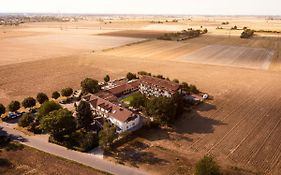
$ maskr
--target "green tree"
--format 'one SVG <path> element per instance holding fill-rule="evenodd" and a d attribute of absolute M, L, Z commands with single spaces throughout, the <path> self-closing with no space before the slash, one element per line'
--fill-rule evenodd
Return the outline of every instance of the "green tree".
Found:
<path fill-rule="evenodd" d="M 110 80 L 109 74 L 108 76 L 107 74 L 104 78 L 105 83 L 106 82 L 109 82 Z"/>
<path fill-rule="evenodd" d="M 61 95 L 65 97 L 69 97 L 70 96 L 73 94 L 73 89 L 68 87 L 69 88 L 65 88 L 61 90 Z"/>
<path fill-rule="evenodd" d="M 11 112 L 15 112 L 20 109 L 20 102 L 16 101 L 11 101 L 9 105 L 8 106 L 9 111 Z"/>
<path fill-rule="evenodd" d="M 89 93 L 95 93 L 99 91 L 100 89 L 100 85 L 99 87 L 98 81 L 90 78 L 88 78 L 84 79 L 82 82 L 81 80 L 81 85 L 82 91 L 84 94 Z"/>
<path fill-rule="evenodd" d="M 99 144 L 102 148 L 107 149 L 111 149 L 112 144 L 114 140 L 117 136 L 115 130 L 116 132 L 116 128 L 114 127 L 112 127 L 108 124 L 110 123 L 105 122 L 103 126 L 103 128 L 99 133 Z"/>
<path fill-rule="evenodd" d="M 36 99 L 39 103 L 40 104 L 42 104 L 50 99 L 48 97 L 45 93 L 40 92 L 39 94 L 38 92 Z"/>
<path fill-rule="evenodd" d="M 54 99 L 58 99 L 60 97 L 60 93 L 58 91 L 54 91 L 52 94 L 52 98 Z"/>
<path fill-rule="evenodd" d="M 32 97 L 29 97 L 25 98 L 22 102 L 22 106 L 25 108 L 31 108 L 35 106 L 36 104 L 36 100 Z"/>
<path fill-rule="evenodd" d="M 89 103 L 85 101 L 81 101 L 78 106 L 77 109 L 77 116 L 78 126 L 81 128 L 85 128 L 83 129 L 89 130 L 91 127 L 91 125 L 93 121 L 93 117 L 90 105 Z"/>
<path fill-rule="evenodd" d="M 220 172 L 220 168 L 216 162 L 212 157 L 208 156 L 204 156 L 196 165 L 196 168 L 195 175 L 218 175 L 222 174 Z"/>
<path fill-rule="evenodd" d="M 173 122 L 177 112 L 177 107 L 172 98 L 164 97 L 155 97 L 147 102 L 145 107 L 146 111 L 149 116 L 153 117 L 158 120 L 163 124 L 168 124 Z"/>
<path fill-rule="evenodd" d="M 30 125 L 34 120 L 34 115 L 30 113 L 24 113 L 22 117 L 19 119 L 18 124 L 18 125 L 22 127 L 26 127 Z"/>
<path fill-rule="evenodd" d="M 128 80 L 132 80 L 137 78 L 136 74 L 134 74 L 130 72 L 128 72 L 126 76 L 126 77 Z"/>
<path fill-rule="evenodd" d="M 72 133 L 76 128 L 76 122 L 74 117 L 73 117 L 71 112 L 66 109 L 58 109 L 60 110 L 53 111 L 51 112 L 40 121 L 40 124 L 42 128 L 51 134 L 55 140 L 60 141 L 61 141 L 64 135 L 67 135 Z"/>
<path fill-rule="evenodd" d="M 182 90 L 187 91 L 185 92 L 189 92 L 190 88 L 189 90 L 189 86 L 188 83 L 184 82 L 182 82 L 181 85 Z"/>
<path fill-rule="evenodd" d="M 130 103 L 130 106 L 132 106 L 136 108 L 144 107 L 146 102 L 146 97 L 142 94 L 139 92 L 136 93 L 132 95 L 132 99 Z"/>
<path fill-rule="evenodd" d="M 0 104 L 0 118 L 2 114 L 5 114 L 6 110 L 5 106 L 2 104 Z"/>
<path fill-rule="evenodd" d="M 38 118 L 39 120 L 50 113 L 50 112 L 61 109 L 62 107 L 57 103 L 53 101 L 48 101 L 44 103 L 40 106 L 38 113 Z"/>

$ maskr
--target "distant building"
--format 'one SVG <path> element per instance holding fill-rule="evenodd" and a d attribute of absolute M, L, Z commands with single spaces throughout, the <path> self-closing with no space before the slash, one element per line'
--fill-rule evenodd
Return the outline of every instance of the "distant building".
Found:
<path fill-rule="evenodd" d="M 122 132 L 135 130 L 140 128 L 142 120 L 140 115 L 134 113 L 127 109 L 117 105 L 109 101 L 99 97 L 95 95 L 88 95 L 83 97 L 83 100 L 88 101 L 91 106 L 94 115 L 105 118 L 106 119 L 112 124 L 116 126 L 117 128 L 117 132 Z"/>
<path fill-rule="evenodd" d="M 172 82 L 168 80 L 161 79 L 156 77 L 148 76 L 145 75 L 140 77 L 139 90 L 142 94 L 144 94 L 148 96 L 153 96 L 158 97 L 162 96 L 167 97 L 171 97 L 178 92 L 181 93 L 181 89 L 179 84 Z"/>

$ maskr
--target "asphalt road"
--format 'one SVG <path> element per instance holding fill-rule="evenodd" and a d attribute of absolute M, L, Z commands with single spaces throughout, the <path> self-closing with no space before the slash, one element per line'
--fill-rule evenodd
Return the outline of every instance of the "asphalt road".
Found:
<path fill-rule="evenodd" d="M 22 136 L 25 140 L 24 142 L 20 142 L 26 145 L 37 149 L 51 154 L 71 160 L 82 164 L 91 167 L 95 169 L 113 174 L 120 175 L 147 175 L 148 173 L 140 171 L 140 170 L 133 168 L 121 165 L 99 158 L 92 154 L 88 153 L 84 153 L 68 149 L 64 147 L 54 144 L 48 142 L 48 136 L 46 135 L 42 135 L 28 136 L 24 134 L 17 130 L 13 129 L 14 125 L 9 125 L 5 123 L 0 123 L 0 124 L 7 133 L 10 134 L 17 136 Z"/>

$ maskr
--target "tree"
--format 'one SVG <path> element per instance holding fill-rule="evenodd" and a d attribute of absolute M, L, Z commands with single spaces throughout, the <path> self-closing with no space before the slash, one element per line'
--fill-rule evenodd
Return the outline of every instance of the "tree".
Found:
<path fill-rule="evenodd" d="M 130 106 L 132 106 L 136 108 L 144 107 L 146 102 L 146 97 L 142 94 L 139 92 L 136 93 L 132 95 L 132 99 L 130 103 Z"/>
<path fill-rule="evenodd" d="M 40 92 L 39 94 L 38 92 L 36 99 L 39 103 L 40 104 L 42 104 L 50 99 L 48 97 L 45 93 Z"/>
<path fill-rule="evenodd" d="M 108 76 L 107 74 L 104 78 L 105 83 L 106 82 L 109 82 L 110 80 L 109 74 Z"/>
<path fill-rule="evenodd" d="M 203 31 L 204 34 L 208 33 L 208 29 L 206 27 Z"/>
<path fill-rule="evenodd" d="M 0 118 L 2 114 L 5 114 L 6 110 L 5 106 L 2 104 L 0 104 Z"/>
<path fill-rule="evenodd" d="M 9 105 L 8 106 L 9 111 L 11 112 L 15 112 L 20 109 L 20 102 L 16 101 L 11 101 Z"/>
<path fill-rule="evenodd" d="M 179 83 L 179 80 L 178 79 L 174 79 L 173 82 L 175 83 Z"/>
<path fill-rule="evenodd" d="M 22 106 L 25 108 L 31 108 L 35 106 L 36 104 L 36 100 L 32 97 L 29 97 L 25 98 L 22 102 Z"/>
<path fill-rule="evenodd" d="M 50 112 L 61 109 L 62 107 L 57 103 L 53 101 L 48 101 L 44 103 L 40 106 L 38 113 L 38 118 L 39 120 L 50 113 Z"/>
<path fill-rule="evenodd" d="M 95 93 L 99 91 L 100 89 L 100 85 L 99 87 L 98 81 L 90 78 L 85 78 L 87 79 L 84 79 L 81 83 L 82 92 L 85 94 L 86 93 Z"/>
<path fill-rule="evenodd" d="M 68 87 L 69 88 L 65 88 L 61 90 L 61 95 L 65 97 L 69 97 L 70 96 L 73 94 L 73 89 Z"/>
<path fill-rule="evenodd" d="M 220 172 L 220 168 L 213 158 L 209 156 L 205 156 L 196 164 L 196 168 L 195 175 L 218 175 L 222 174 Z"/>
<path fill-rule="evenodd" d="M 149 116 L 153 117 L 158 120 L 163 124 L 168 124 L 173 122 L 175 117 L 176 117 L 177 111 L 177 105 L 173 100 L 172 98 L 164 97 L 155 97 L 154 99 L 148 100 L 145 106 L 146 112 Z"/>
<path fill-rule="evenodd" d="M 128 72 L 126 76 L 126 77 L 129 81 L 137 78 L 136 76 L 137 75 L 130 72 Z"/>
<path fill-rule="evenodd" d="M 189 88 L 190 92 L 195 93 L 193 94 L 198 94 L 200 92 L 195 85 L 190 85 Z"/>
<path fill-rule="evenodd" d="M 60 141 L 61 141 L 64 135 L 67 135 L 72 133 L 76 128 L 76 122 L 74 117 L 73 117 L 71 112 L 66 109 L 58 109 L 60 110 L 53 111 L 51 112 L 40 121 L 40 124 L 42 128 L 51 134 L 55 140 Z"/>
<path fill-rule="evenodd" d="M 106 149 L 110 149 L 114 140 L 117 136 L 115 130 L 116 132 L 116 128 L 114 127 L 112 127 L 108 124 L 110 123 L 105 122 L 103 126 L 103 128 L 99 133 L 99 144 L 102 148 Z"/>
<path fill-rule="evenodd" d="M 52 98 L 54 99 L 58 99 L 60 97 L 60 93 L 58 91 L 54 91 L 52 94 Z"/>
<path fill-rule="evenodd" d="M 81 128 L 86 128 L 84 129 L 89 130 L 91 128 L 91 124 L 93 121 L 93 117 L 90 105 L 89 103 L 85 101 L 81 101 L 78 106 L 77 109 L 77 116 L 78 126 Z"/>
<path fill-rule="evenodd" d="M 189 92 L 190 88 L 189 90 L 189 86 L 188 83 L 184 82 L 182 82 L 181 85 L 182 90 L 187 91 L 185 92 Z"/>
<path fill-rule="evenodd" d="M 23 115 L 19 120 L 18 125 L 22 127 L 26 127 L 30 125 L 34 120 L 34 115 L 30 113 L 24 113 Z"/>

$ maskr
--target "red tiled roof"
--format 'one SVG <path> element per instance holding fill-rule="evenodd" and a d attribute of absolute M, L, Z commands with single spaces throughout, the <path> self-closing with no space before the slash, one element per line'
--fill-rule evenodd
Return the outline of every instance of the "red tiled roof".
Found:
<path fill-rule="evenodd" d="M 133 89 L 138 87 L 140 83 L 139 80 L 134 80 L 136 81 L 127 82 L 121 83 L 123 84 L 117 85 L 117 86 L 110 89 L 108 91 L 115 95 L 117 95 L 121 94 L 121 93 L 126 91 L 130 89 Z"/>
<path fill-rule="evenodd" d="M 93 94 L 95 95 L 106 100 L 111 101 L 109 102 L 114 102 L 118 100 L 118 98 L 110 92 L 108 91 L 100 91 L 100 92 Z"/>
<path fill-rule="evenodd" d="M 88 95 L 83 97 L 83 99 L 84 99 L 90 103 L 94 108 L 98 108 L 96 107 L 99 106 L 109 111 L 108 114 L 114 118 L 122 122 L 128 121 L 131 117 L 132 117 L 133 113 L 125 108 L 121 107 L 110 102 L 95 95 Z"/>
<path fill-rule="evenodd" d="M 160 89 L 172 92 L 176 92 L 180 87 L 180 85 L 176 83 L 172 82 L 168 80 L 161 79 L 156 77 L 148 76 L 145 75 L 140 78 L 140 82 L 147 85 L 156 87 Z"/>

